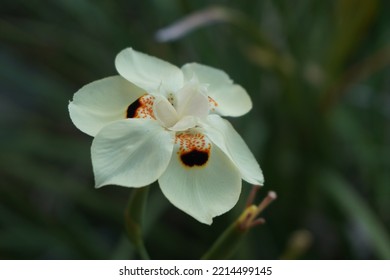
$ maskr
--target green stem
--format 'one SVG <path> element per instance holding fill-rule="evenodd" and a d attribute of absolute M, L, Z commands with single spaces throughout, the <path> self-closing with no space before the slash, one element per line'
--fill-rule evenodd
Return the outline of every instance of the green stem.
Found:
<path fill-rule="evenodd" d="M 150 259 L 149 255 L 145 247 L 142 235 L 142 222 L 147 198 L 149 190 L 149 187 L 142 187 L 144 188 L 134 189 L 130 197 L 129 202 L 126 209 L 125 216 L 125 225 L 128 237 L 137 250 L 139 254 L 142 259 Z"/>
<path fill-rule="evenodd" d="M 142 240 L 141 239 L 141 243 L 140 241 L 137 245 L 138 254 L 139 253 L 142 259 L 146 260 L 150 260 L 150 257 Z"/>
<path fill-rule="evenodd" d="M 239 223 L 236 221 L 228 227 L 216 241 L 206 253 L 202 256 L 201 260 L 213 260 L 226 259 L 230 259 L 236 251 L 239 245 L 246 235 L 248 230 L 240 228 Z"/>
<path fill-rule="evenodd" d="M 255 187 L 252 192 L 249 198 L 247 206 L 237 220 L 232 223 L 222 234 L 205 254 L 201 259 L 230 259 L 236 251 L 238 247 L 246 236 L 250 229 L 258 225 L 264 224 L 265 220 L 258 217 L 264 209 L 268 207 L 270 203 L 277 198 L 276 192 L 270 191 L 267 195 L 261 202 L 258 206 L 251 204 L 253 201 L 255 193 L 259 188 Z"/>
<path fill-rule="evenodd" d="M 244 210 L 237 220 L 232 223 L 222 234 L 211 247 L 203 256 L 202 259 L 206 260 L 211 259 L 230 259 L 236 251 L 238 247 L 250 229 L 257 224 L 253 220 L 257 216 L 259 208 L 253 205 L 250 205 Z"/>

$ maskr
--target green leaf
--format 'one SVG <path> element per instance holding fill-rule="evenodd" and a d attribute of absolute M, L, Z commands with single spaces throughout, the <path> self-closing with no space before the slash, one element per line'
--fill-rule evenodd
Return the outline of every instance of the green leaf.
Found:
<path fill-rule="evenodd" d="M 390 237 L 384 226 L 378 217 L 353 188 L 349 183 L 337 174 L 327 172 L 321 175 L 323 190 L 332 200 L 334 200 L 347 217 L 357 221 L 362 226 L 369 237 L 372 246 L 379 258 L 386 259 L 390 259 Z"/>

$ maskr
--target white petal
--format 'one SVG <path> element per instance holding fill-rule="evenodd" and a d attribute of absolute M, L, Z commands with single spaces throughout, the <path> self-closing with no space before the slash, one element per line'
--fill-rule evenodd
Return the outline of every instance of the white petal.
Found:
<path fill-rule="evenodd" d="M 207 91 L 198 82 L 194 82 L 190 81 L 192 82 L 187 83 L 183 88 L 178 91 L 176 95 L 177 101 L 176 107 L 178 113 L 180 117 L 187 116 L 206 117 L 209 112 L 209 106 L 208 99 L 204 92 Z"/>
<path fill-rule="evenodd" d="M 174 126 L 168 128 L 173 131 L 184 131 L 191 128 L 195 127 L 197 123 L 197 118 L 196 118 L 193 116 L 185 116 L 177 122 Z"/>
<path fill-rule="evenodd" d="M 252 107 L 252 102 L 246 91 L 240 86 L 236 84 L 233 84 L 233 82 L 226 73 L 218 69 L 195 63 L 191 63 L 183 66 L 182 69 L 186 81 L 191 80 L 195 76 L 197 77 L 200 83 L 205 83 L 209 85 L 208 90 L 208 96 L 214 100 L 213 105 L 215 105 L 215 112 L 224 116 L 240 116 L 247 113 Z"/>
<path fill-rule="evenodd" d="M 149 93 L 156 93 L 162 90 L 169 92 L 175 92 L 183 86 L 183 75 L 181 70 L 177 67 L 163 60 L 136 51 L 131 48 L 128 48 L 121 51 L 117 56 L 115 62 L 116 68 L 120 75 L 141 88 L 145 89 Z"/>
<path fill-rule="evenodd" d="M 169 165 L 167 169 L 159 179 L 159 184 L 162 191 L 171 203 L 186 213 L 190 215 L 199 221 L 206 224 L 211 224 L 213 217 L 220 215 L 228 211 L 237 203 L 241 190 L 241 180 L 239 171 L 226 155 L 215 145 L 208 148 L 208 157 L 203 165 L 192 164 L 192 167 L 185 165 L 182 159 L 183 151 L 180 151 L 179 144 L 175 145 L 174 152 Z"/>
<path fill-rule="evenodd" d="M 128 187 L 141 187 L 149 184 L 157 180 L 167 167 L 171 157 L 174 144 L 174 135 L 161 127 L 157 121 L 146 119 L 127 119 L 112 123 L 101 130 L 94 139 L 91 147 L 92 161 L 95 178 L 96 187 L 100 187 L 108 184 L 113 184 Z"/>
<path fill-rule="evenodd" d="M 145 93 L 144 91 L 129 82 L 120 76 L 113 76 L 87 84 L 74 94 L 73 101 L 68 105 L 70 116 L 75 126 L 85 133 L 94 136 L 99 132 L 101 128 L 113 121 L 123 119 L 126 117 L 126 111 L 127 107 Z"/>
<path fill-rule="evenodd" d="M 235 164 L 240 171 L 243 179 L 251 184 L 260 185 L 264 185 L 264 179 L 263 174 L 258 163 L 246 144 L 239 134 L 235 130 L 231 124 L 217 115 L 209 115 L 206 122 L 202 124 L 206 134 L 212 142 L 222 149 Z"/>

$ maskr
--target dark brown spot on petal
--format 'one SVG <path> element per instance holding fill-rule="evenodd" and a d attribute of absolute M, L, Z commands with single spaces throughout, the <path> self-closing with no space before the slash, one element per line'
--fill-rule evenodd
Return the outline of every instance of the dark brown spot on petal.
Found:
<path fill-rule="evenodd" d="M 180 157 L 180 158 L 184 165 L 185 165 L 189 167 L 198 166 L 202 166 L 206 164 L 209 158 L 209 153 L 205 151 L 193 150 L 192 151 L 185 153 L 181 154 Z"/>
<path fill-rule="evenodd" d="M 128 106 L 127 111 L 126 117 L 129 118 L 134 118 L 136 115 L 137 111 L 142 105 L 140 101 L 140 98 L 139 98 L 130 105 Z"/>
<path fill-rule="evenodd" d="M 153 111 L 154 97 L 150 95 L 146 94 L 136 100 L 131 104 L 127 107 L 126 114 L 126 118 L 140 118 L 155 119 Z"/>

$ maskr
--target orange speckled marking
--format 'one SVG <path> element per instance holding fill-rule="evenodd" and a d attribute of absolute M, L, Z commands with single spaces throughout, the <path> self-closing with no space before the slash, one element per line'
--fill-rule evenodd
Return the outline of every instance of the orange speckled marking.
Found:
<path fill-rule="evenodd" d="M 175 144 L 179 144 L 179 149 L 177 153 L 179 157 L 180 162 L 186 167 L 202 167 L 206 166 L 208 161 L 210 157 L 211 148 L 211 144 L 207 138 L 203 134 L 199 133 L 180 133 L 176 135 Z"/>
<path fill-rule="evenodd" d="M 208 99 L 210 110 L 210 111 L 214 112 L 216 108 L 217 106 L 218 108 L 218 103 L 212 98 L 209 96 L 208 95 Z"/>
<path fill-rule="evenodd" d="M 155 119 L 155 117 L 153 111 L 153 106 L 155 98 L 149 94 L 145 94 L 134 102 L 128 106 L 126 113 L 126 118 L 140 118 Z"/>

